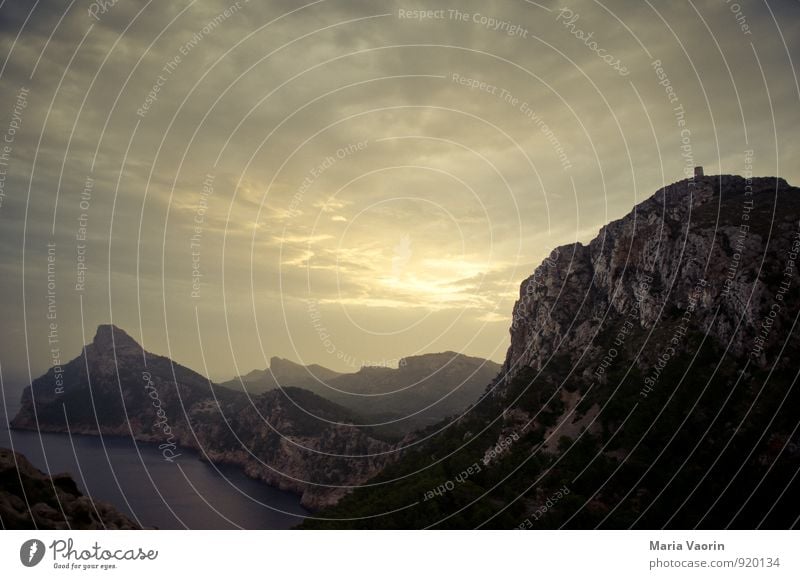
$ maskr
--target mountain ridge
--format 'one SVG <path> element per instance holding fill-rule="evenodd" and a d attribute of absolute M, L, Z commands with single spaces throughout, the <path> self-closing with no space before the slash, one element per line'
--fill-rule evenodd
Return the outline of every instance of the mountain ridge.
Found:
<path fill-rule="evenodd" d="M 288 386 L 303 388 L 353 411 L 368 420 L 391 423 L 382 429 L 397 436 L 402 436 L 452 415 L 460 414 L 481 395 L 500 370 L 500 364 L 487 360 L 450 351 L 409 356 L 400 359 L 398 368 L 378 366 L 363 366 L 356 372 L 340 374 L 318 365 L 303 366 L 294 362 L 275 357 L 271 359 L 269 368 L 262 371 L 255 370 L 242 377 L 221 383 L 223 387 L 257 393 Z"/>
<path fill-rule="evenodd" d="M 310 392 L 292 388 L 251 396 L 217 386 L 201 375 L 165 357 L 147 352 L 128 334 L 112 325 L 100 325 L 92 342 L 84 347 L 78 356 L 61 367 L 62 391 L 58 388 L 53 367 L 23 390 L 21 408 L 11 423 L 11 428 L 96 435 L 132 436 L 136 440 L 159 443 L 165 459 L 171 462 L 179 459 L 181 447 L 197 449 L 207 460 L 240 466 L 247 475 L 279 488 L 299 494 L 305 507 L 316 508 L 336 501 L 355 484 L 376 473 L 391 457 L 391 445 L 354 426 L 352 412 Z"/>

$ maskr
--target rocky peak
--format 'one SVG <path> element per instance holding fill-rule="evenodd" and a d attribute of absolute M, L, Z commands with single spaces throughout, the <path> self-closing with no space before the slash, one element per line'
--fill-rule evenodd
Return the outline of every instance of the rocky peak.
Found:
<path fill-rule="evenodd" d="M 305 368 L 301 365 L 284 358 L 276 357 L 271 357 L 269 364 L 269 369 L 276 378 L 287 376 L 294 376 L 300 374 L 305 374 Z"/>
<path fill-rule="evenodd" d="M 797 235 L 800 216 L 800 190 L 775 177 L 746 179 L 736 175 L 718 175 L 680 181 L 662 188 L 622 218 L 605 225 L 588 245 L 576 243 L 557 248 L 520 287 L 520 298 L 514 306 L 510 345 L 504 369 L 513 377 L 521 367 L 541 368 L 553 354 L 565 354 L 574 361 L 584 355 L 602 354 L 604 346 L 596 343 L 598 332 L 626 321 L 641 329 L 651 328 L 666 315 L 686 311 L 688 304 L 698 303 L 689 317 L 692 327 L 725 343 L 731 338 L 731 352 L 746 356 L 769 305 L 775 302 L 775 288 L 768 287 L 759 277 L 780 275 L 786 257 Z M 769 239 L 769 259 L 763 259 Z"/>
<path fill-rule="evenodd" d="M 270 365 L 267 371 L 278 380 L 282 382 L 287 381 L 295 381 L 300 380 L 302 384 L 311 381 L 325 381 L 330 380 L 341 375 L 340 373 L 325 367 L 315 364 L 303 365 L 284 358 L 276 357 L 270 358 Z M 300 385 L 293 383 L 288 383 L 288 385 Z"/>
<path fill-rule="evenodd" d="M 92 345 L 94 349 L 97 353 L 106 352 L 123 352 L 133 350 L 141 352 L 141 346 L 128 334 L 123 330 L 111 324 L 104 324 L 98 326 Z"/>
<path fill-rule="evenodd" d="M 424 354 L 404 357 L 399 362 L 399 368 L 402 370 L 435 368 L 439 368 L 449 363 L 455 363 L 461 358 L 458 353 L 450 351 L 445 352 Z"/>
<path fill-rule="evenodd" d="M 634 212 L 645 212 L 660 208 L 666 208 L 668 214 L 677 209 L 698 208 L 713 200 L 718 199 L 726 200 L 733 196 L 743 195 L 746 187 L 755 195 L 791 188 L 783 178 L 773 177 L 757 177 L 749 179 L 738 175 L 716 175 L 692 179 L 685 179 L 666 186 L 660 189 L 650 198 L 634 208 Z"/>
<path fill-rule="evenodd" d="M 473 357 L 450 351 L 438 353 L 432 353 L 410 356 L 401 359 L 399 363 L 399 369 L 404 372 L 415 373 L 427 373 L 431 374 L 451 371 L 457 369 L 461 370 L 466 367 L 475 368 L 484 368 L 495 371 L 499 370 L 499 365 L 492 361 Z"/>

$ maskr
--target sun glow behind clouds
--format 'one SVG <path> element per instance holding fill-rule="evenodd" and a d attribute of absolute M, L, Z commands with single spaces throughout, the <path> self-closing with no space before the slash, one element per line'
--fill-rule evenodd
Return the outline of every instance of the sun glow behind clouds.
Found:
<path fill-rule="evenodd" d="M 358 288 L 357 293 L 341 292 L 335 297 L 321 299 L 320 303 L 337 303 L 342 305 L 364 307 L 419 309 L 431 312 L 435 311 L 494 308 L 500 301 L 513 300 L 517 283 L 511 280 L 503 280 L 501 276 L 508 274 L 510 264 L 494 264 L 485 256 L 426 256 L 424 248 L 416 247 L 405 234 L 397 244 L 381 244 L 387 247 L 383 251 L 374 245 L 364 249 L 341 248 L 332 252 L 331 259 L 336 262 L 324 265 L 325 260 L 312 254 L 302 263 L 292 263 L 313 270 L 325 270 L 335 276 L 340 286 Z M 426 248 L 428 252 L 435 252 L 434 246 Z M 498 291 L 498 286 L 505 286 L 505 290 Z"/>
<path fill-rule="evenodd" d="M 492 296 L 480 294 L 480 281 L 490 270 L 485 260 L 472 261 L 458 257 L 450 258 L 425 258 L 418 260 L 411 259 L 400 268 L 396 266 L 396 259 L 392 261 L 391 271 L 377 280 L 382 290 L 410 297 L 406 306 L 415 307 L 422 307 L 433 310 L 449 308 L 481 308 L 492 301 Z"/>
<path fill-rule="evenodd" d="M 270 240 L 280 248 L 282 268 L 290 268 L 306 278 L 308 293 L 305 297 L 323 305 L 336 305 L 351 310 L 365 309 L 364 315 L 375 315 L 377 309 L 412 310 L 418 315 L 449 311 L 455 316 L 467 309 L 473 317 L 498 306 L 509 310 L 519 282 L 511 276 L 513 263 L 499 261 L 495 255 L 509 255 L 505 247 L 496 248 L 491 217 L 493 206 L 452 180 L 443 178 L 441 172 L 421 171 L 416 167 L 374 173 L 340 190 L 331 189 L 331 183 L 348 182 L 336 172 L 351 169 L 344 160 L 328 169 L 316 185 L 321 190 L 303 190 L 303 203 L 314 210 L 296 214 L 285 221 L 285 230 Z M 450 157 L 444 154 L 438 162 L 446 166 Z"/>

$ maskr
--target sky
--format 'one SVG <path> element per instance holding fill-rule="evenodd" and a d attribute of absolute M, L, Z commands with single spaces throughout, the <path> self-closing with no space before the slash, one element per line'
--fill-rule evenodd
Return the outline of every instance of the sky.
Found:
<path fill-rule="evenodd" d="M 778 175 L 798 185 L 800 2 L 700 0 L 668 2 L 392 1 L 321 0 L 308 3 L 276 1 L 62 2 L 7 0 L 0 4 L 0 156 L 0 369 L 4 386 L 26 384 L 55 363 L 69 361 L 93 338 L 97 324 L 115 323 L 145 346 L 217 380 L 266 367 L 272 355 L 351 372 L 366 364 L 396 366 L 400 357 L 449 350 L 502 361 L 508 346 L 511 311 L 521 283 L 556 246 L 593 239 L 601 227 L 699 164 L 710 174 Z"/>

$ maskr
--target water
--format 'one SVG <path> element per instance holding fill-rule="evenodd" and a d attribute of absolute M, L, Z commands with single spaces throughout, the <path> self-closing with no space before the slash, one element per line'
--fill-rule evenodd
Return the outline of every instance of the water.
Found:
<path fill-rule="evenodd" d="M 69 472 L 84 494 L 110 503 L 145 527 L 167 529 L 286 529 L 299 524 L 308 512 L 300 506 L 299 497 L 248 478 L 234 467 L 215 466 L 200 461 L 197 452 L 181 450 L 182 455 L 172 463 L 165 461 L 156 445 L 136 442 L 129 438 L 52 434 L 8 430 L 0 399 L 0 446 L 10 448 L 22 453 L 41 471 L 54 473 Z M 18 405 L 8 400 L 8 415 L 15 413 Z"/>

